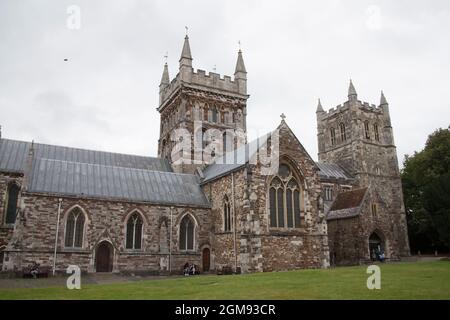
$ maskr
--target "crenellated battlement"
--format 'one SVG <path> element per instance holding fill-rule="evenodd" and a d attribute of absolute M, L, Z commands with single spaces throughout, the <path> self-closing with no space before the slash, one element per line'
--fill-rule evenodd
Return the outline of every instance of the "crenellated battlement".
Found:
<path fill-rule="evenodd" d="M 180 60 L 179 71 L 175 77 L 170 82 L 167 62 L 164 68 L 163 76 L 160 85 L 160 101 L 159 110 L 162 110 L 166 101 L 178 90 L 183 87 L 192 87 L 198 89 L 203 89 L 211 92 L 230 96 L 243 99 L 247 99 L 247 74 L 244 63 L 241 50 L 239 50 L 234 77 L 219 74 L 214 72 L 210 72 L 200 69 L 195 70 L 192 66 L 192 57 L 188 37 L 186 35 Z"/>
<path fill-rule="evenodd" d="M 192 68 L 192 72 L 188 73 L 187 79 L 182 79 L 182 74 L 178 73 L 171 81 L 171 82 L 162 89 L 160 93 L 161 95 L 161 105 L 182 85 L 186 86 L 201 87 L 210 90 L 212 89 L 224 94 L 232 95 L 244 98 L 247 98 L 247 94 L 240 91 L 239 83 L 233 77 L 226 75 L 220 75 L 220 74 L 199 69 L 195 70 Z"/>
<path fill-rule="evenodd" d="M 320 118 L 323 119 L 329 118 L 348 110 L 350 106 L 350 101 L 347 101 L 346 103 L 340 104 L 335 107 L 330 109 L 327 111 L 323 111 Z M 382 114 L 384 111 L 383 107 L 380 105 L 378 106 L 372 103 L 367 102 L 358 100 L 356 100 L 352 102 L 352 103 L 362 109 L 376 113 L 378 113 Z"/>

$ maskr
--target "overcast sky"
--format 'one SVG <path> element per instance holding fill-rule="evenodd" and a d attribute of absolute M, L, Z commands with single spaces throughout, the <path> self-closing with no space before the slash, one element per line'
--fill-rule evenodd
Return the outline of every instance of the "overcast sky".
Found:
<path fill-rule="evenodd" d="M 450 120 L 450 2 L 446 0 L 422 1 L 412 0 L 380 1 L 343 0 L 315 1 L 210 1 L 97 0 L 75 1 L 54 0 L 50 1 L 0 0 L 0 121 L 2 137 L 126 153 L 156 156 L 159 131 L 158 92 L 166 50 L 171 78 L 176 74 L 186 26 L 188 26 L 194 67 L 228 75 L 233 75 L 240 39 L 248 75 L 248 131 L 251 138 L 274 129 L 279 124 L 282 111 L 287 115 L 286 121 L 312 156 L 317 160 L 317 148 L 315 112 L 319 96 L 326 110 L 346 101 L 349 78 L 353 79 L 360 100 L 378 104 L 382 88 L 390 105 L 396 143 L 400 162 L 405 154 L 422 149 L 428 134 L 440 127 L 448 127 Z M 80 29 L 69 29 L 67 7 L 77 5 L 81 11 Z"/>

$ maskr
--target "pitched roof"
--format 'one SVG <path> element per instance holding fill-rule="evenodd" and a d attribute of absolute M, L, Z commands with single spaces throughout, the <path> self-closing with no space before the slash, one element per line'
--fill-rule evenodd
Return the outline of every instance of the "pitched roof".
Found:
<path fill-rule="evenodd" d="M 170 204 L 208 207 L 209 204 L 199 185 L 195 175 L 141 169 L 135 168 L 104 165 L 58 160 L 52 159 L 38 158 L 33 161 L 33 165 L 27 190 L 29 192 L 45 193 L 98 198 L 148 202 L 158 204 Z"/>
<path fill-rule="evenodd" d="M 360 209 L 366 194 L 368 187 L 364 188 L 353 190 L 347 192 L 339 193 L 336 198 L 327 214 L 327 220 L 346 218 L 353 217 L 359 215 Z"/>
<path fill-rule="evenodd" d="M 239 169 L 247 164 L 249 160 L 254 158 L 260 148 L 264 146 L 271 134 L 272 133 L 268 133 L 254 140 L 247 144 L 243 145 L 235 150 L 227 153 L 208 166 L 203 170 L 203 178 L 201 182 L 203 184 L 205 183 L 221 177 Z"/>
<path fill-rule="evenodd" d="M 352 180 L 355 179 L 340 166 L 337 164 L 331 164 L 316 162 L 316 163 L 320 170 L 319 173 L 319 177 L 323 179 L 335 178 L 338 179 Z"/>
<path fill-rule="evenodd" d="M 173 173 L 167 160 L 157 158 L 55 146 L 35 143 L 33 147 L 33 161 L 25 189 L 29 192 L 62 195 L 145 202 L 157 204 L 196 206 L 209 207 L 209 203 L 200 187 L 198 179 L 195 175 Z M 28 156 L 31 143 L 13 140 L 0 139 L 0 171 L 23 173 Z"/>
<path fill-rule="evenodd" d="M 90 150 L 60 146 L 34 143 L 34 157 L 76 162 L 113 166 L 143 169 L 169 172 L 172 171 L 171 167 L 168 161 L 160 158 L 124 154 Z M 28 153 L 31 146 L 30 142 L 5 139 L 0 139 L 0 171 L 23 172 Z"/>

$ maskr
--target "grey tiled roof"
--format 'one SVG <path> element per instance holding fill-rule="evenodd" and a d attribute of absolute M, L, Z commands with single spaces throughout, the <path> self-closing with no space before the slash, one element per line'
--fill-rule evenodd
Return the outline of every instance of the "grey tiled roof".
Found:
<path fill-rule="evenodd" d="M 180 174 L 171 172 L 157 171 L 134 168 L 102 165 L 41 158 L 34 159 L 27 191 L 41 193 L 109 199 L 115 199 L 129 201 L 139 201 L 160 204 L 167 204 L 197 206 L 210 206 L 198 183 L 196 175 Z"/>
<path fill-rule="evenodd" d="M 34 143 L 34 157 L 84 163 L 133 168 L 161 171 L 172 171 L 170 165 L 167 160 L 159 158 L 98 151 L 51 145 Z M 23 172 L 31 143 L 22 141 L 3 139 L 0 139 L 0 171 L 4 171 Z"/>
<path fill-rule="evenodd" d="M 244 166 L 248 161 L 254 157 L 259 149 L 267 142 L 267 138 L 270 137 L 271 133 L 268 133 L 254 140 L 249 143 L 242 146 L 233 151 L 227 153 L 223 156 L 219 158 L 212 164 L 206 167 L 203 171 L 203 175 L 202 184 L 207 182 L 221 177 Z"/>
<path fill-rule="evenodd" d="M 169 164 L 165 159 L 96 151 L 56 146 L 34 143 L 33 162 L 25 188 L 29 192 L 106 199 L 146 202 L 167 205 L 179 205 L 209 207 L 209 203 L 200 187 L 198 179 L 195 175 L 173 173 Z M 15 172 L 24 172 L 31 143 L 20 141 L 0 139 L 0 171 Z"/>
<path fill-rule="evenodd" d="M 331 178 L 353 180 L 353 177 L 348 173 L 340 166 L 336 164 L 329 164 L 318 162 L 316 162 L 316 163 L 320 170 L 319 173 L 319 177 L 324 179 Z"/>
<path fill-rule="evenodd" d="M 337 196 L 327 214 L 327 220 L 341 219 L 353 217 L 359 215 L 361 207 L 363 203 L 367 193 L 368 187 L 365 188 L 357 189 L 346 192 L 340 193 Z"/>

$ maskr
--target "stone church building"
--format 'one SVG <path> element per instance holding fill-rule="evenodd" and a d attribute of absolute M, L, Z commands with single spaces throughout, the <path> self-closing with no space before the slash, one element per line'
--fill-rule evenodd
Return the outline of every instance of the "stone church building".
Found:
<path fill-rule="evenodd" d="M 319 149 L 318 162 L 313 160 L 284 119 L 274 131 L 252 142 L 247 142 L 246 131 L 247 103 L 247 74 L 241 50 L 238 55 L 234 77 L 193 69 L 189 40 L 186 35 L 176 77 L 170 79 L 167 63 L 164 68 L 159 90 L 160 136 L 158 143 L 158 157 L 139 156 L 58 146 L 0 138 L 0 264 L 2 272 L 19 272 L 34 262 L 60 273 L 64 272 L 69 265 L 77 265 L 85 272 L 180 273 L 185 262 L 195 263 L 202 272 L 228 270 L 242 273 L 310 268 L 325 268 L 331 265 L 363 263 L 370 260 L 375 249 L 384 251 L 388 259 L 397 260 L 409 254 L 405 214 L 397 157 L 387 102 L 383 94 L 379 106 L 360 101 L 351 82 L 346 103 L 326 112 L 319 103 L 316 111 Z"/>

